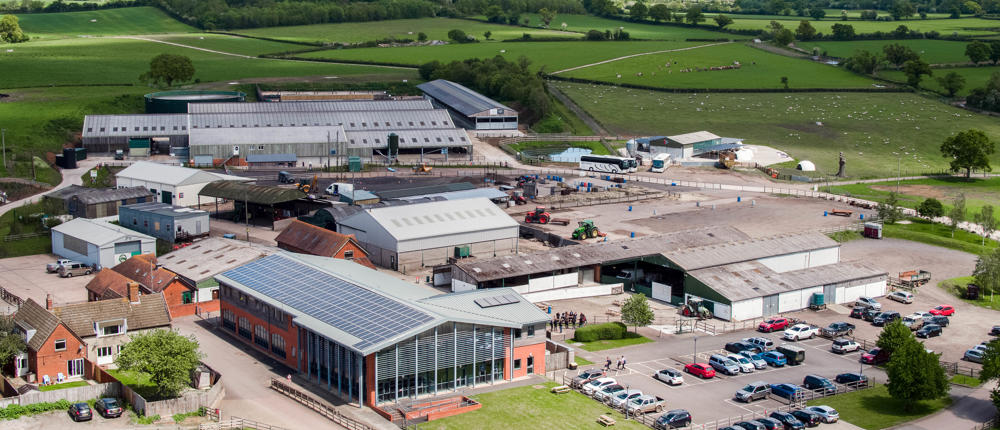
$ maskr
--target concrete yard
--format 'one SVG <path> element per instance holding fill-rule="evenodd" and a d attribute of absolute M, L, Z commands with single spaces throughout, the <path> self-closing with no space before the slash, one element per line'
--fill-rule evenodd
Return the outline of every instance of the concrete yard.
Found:
<path fill-rule="evenodd" d="M 46 273 L 46 264 L 53 262 L 61 257 L 49 254 L 40 254 L 28 256 L 0 259 L 0 285 L 13 294 L 25 300 L 32 299 L 41 305 L 45 306 L 46 295 L 51 293 L 54 306 L 59 306 L 88 300 L 85 286 L 95 275 L 87 275 L 62 278 L 56 273 Z"/>

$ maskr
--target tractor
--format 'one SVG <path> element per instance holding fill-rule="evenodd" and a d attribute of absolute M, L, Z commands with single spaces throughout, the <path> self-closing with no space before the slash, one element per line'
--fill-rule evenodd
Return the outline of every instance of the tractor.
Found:
<path fill-rule="evenodd" d="M 300 178 L 297 185 L 297 189 L 307 194 L 311 191 L 315 191 L 317 184 L 318 176 L 314 175 L 311 181 L 305 178 Z"/>
<path fill-rule="evenodd" d="M 422 164 L 412 166 L 412 170 L 414 174 L 423 175 L 429 175 L 434 167 L 428 166 L 427 163 L 420 163 Z"/>
<path fill-rule="evenodd" d="M 578 223 L 579 226 L 572 232 L 572 239 L 579 240 L 590 238 L 595 238 L 603 235 L 594 224 L 593 220 L 583 220 Z"/>
<path fill-rule="evenodd" d="M 545 210 L 545 206 L 537 206 L 534 211 L 527 212 L 525 216 L 525 223 L 531 223 L 548 224 L 551 218 L 551 214 Z"/>
<path fill-rule="evenodd" d="M 694 299 L 689 299 L 681 309 L 681 314 L 686 317 L 696 317 L 699 319 L 708 319 L 712 317 L 712 312 L 707 308 L 702 305 L 702 301 Z"/>

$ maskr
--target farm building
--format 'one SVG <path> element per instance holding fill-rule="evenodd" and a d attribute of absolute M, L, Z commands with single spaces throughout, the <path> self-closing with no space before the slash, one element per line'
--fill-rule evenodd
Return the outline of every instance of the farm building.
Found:
<path fill-rule="evenodd" d="M 193 284 L 181 278 L 175 273 L 161 266 L 153 254 L 141 254 L 132 257 L 109 270 L 101 270 L 86 286 L 89 301 L 111 300 L 129 297 L 132 288 L 138 288 L 140 294 L 144 295 L 162 293 L 166 304 L 172 317 L 192 315 L 199 311 L 204 312 L 218 311 L 218 302 L 198 303 L 197 298 L 197 290 Z"/>
<path fill-rule="evenodd" d="M 717 146 L 722 144 L 722 138 L 712 133 L 705 131 L 696 132 L 666 137 L 666 151 L 674 159 L 687 159 L 703 153 L 712 151 Z"/>
<path fill-rule="evenodd" d="M 188 207 L 198 204 L 197 197 L 202 188 L 210 182 L 220 181 L 250 182 L 254 179 L 235 176 L 220 174 L 194 169 L 149 162 L 139 161 L 116 173 L 116 183 L 118 188 L 133 187 L 139 186 L 147 188 L 155 197 L 153 201 L 180 206 Z"/>
<path fill-rule="evenodd" d="M 460 84 L 442 79 L 432 81 L 424 83 L 417 86 L 434 105 L 448 110 L 455 122 L 465 128 L 473 130 L 518 130 L 518 112 Z"/>
<path fill-rule="evenodd" d="M 111 268 L 133 256 L 139 254 L 151 253 L 155 254 L 156 246 L 155 238 L 117 225 L 102 221 L 83 218 L 76 218 L 51 229 L 52 247 L 52 253 L 65 258 L 81 262 L 94 267 Z"/>
<path fill-rule="evenodd" d="M 510 288 L 444 294 L 347 261 L 316 256 L 280 252 L 215 276 L 221 285 L 222 329 L 230 332 L 237 339 L 313 380 L 318 388 L 371 408 L 388 419 L 393 418 L 381 405 L 418 398 L 455 392 L 462 388 L 493 385 L 546 371 L 545 324 L 549 317 Z"/>
<path fill-rule="evenodd" d="M 258 89 L 258 100 L 269 102 L 290 102 L 344 100 L 385 100 L 391 96 L 385 91 L 262 91 Z"/>
<path fill-rule="evenodd" d="M 188 113 L 195 114 L 222 113 L 234 114 L 239 113 L 303 112 L 380 111 L 432 110 L 433 106 L 429 100 L 418 98 L 413 99 L 395 100 L 373 100 L 369 101 L 353 100 L 349 102 L 337 101 L 305 101 L 289 103 L 221 103 L 195 104 L 189 105 Z"/>
<path fill-rule="evenodd" d="M 231 269 L 277 252 L 277 248 L 268 247 L 241 241 L 219 237 L 210 237 L 173 251 L 157 259 L 158 263 L 167 269 L 173 272 L 186 283 L 196 287 L 195 302 L 201 304 L 206 302 L 217 301 L 219 297 L 219 285 L 214 276 Z"/>
<path fill-rule="evenodd" d="M 249 222 L 255 225 L 268 226 L 274 229 L 274 222 L 282 219 L 301 216 L 333 204 L 327 201 L 316 199 L 306 199 L 307 195 L 301 190 L 271 186 L 253 185 L 228 181 L 217 181 L 204 186 L 198 197 L 199 204 L 214 204 L 216 209 L 214 216 L 218 218 L 224 217 L 237 222 L 244 222 L 249 216 Z M 219 210 L 219 200 L 230 200 L 234 203 L 231 210 L 224 213 Z"/>
<path fill-rule="evenodd" d="M 62 201 L 68 213 L 74 217 L 91 218 L 100 218 L 118 215 L 120 206 L 151 201 L 155 198 L 150 191 L 143 187 L 129 187 L 112 189 L 100 188 L 89 188 L 76 185 L 72 185 L 68 187 L 45 194 L 45 198 Z"/>
<path fill-rule="evenodd" d="M 210 228 L 208 212 L 162 203 L 151 202 L 122 206 L 119 215 L 119 224 L 124 227 L 174 243 L 181 241 L 189 241 L 199 237 L 208 236 Z"/>
<path fill-rule="evenodd" d="M 371 268 L 375 268 L 368 258 L 367 253 L 353 236 L 338 233 L 294 219 L 275 239 L 279 248 L 291 252 L 348 260 Z"/>
<path fill-rule="evenodd" d="M 401 271 L 446 263 L 448 258 L 469 256 L 486 257 L 516 253 L 520 225 L 487 198 L 446 201 L 367 209 L 337 221 L 339 233 L 354 235 L 367 251 L 371 260 L 377 265 Z"/>
<path fill-rule="evenodd" d="M 210 91 L 188 90 L 177 90 L 173 91 L 166 91 L 147 94 L 144 96 L 146 113 L 187 113 L 190 104 L 230 102 L 244 102 L 246 97 L 245 93 L 233 91 Z"/>

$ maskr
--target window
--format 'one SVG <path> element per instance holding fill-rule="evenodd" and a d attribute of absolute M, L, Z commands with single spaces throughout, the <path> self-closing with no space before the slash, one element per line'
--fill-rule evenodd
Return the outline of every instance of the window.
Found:
<path fill-rule="evenodd" d="M 110 325 L 102 327 L 102 335 L 106 336 L 118 334 L 122 332 L 122 325 Z"/>
<path fill-rule="evenodd" d="M 534 337 L 535 333 L 535 326 L 533 325 L 531 325 L 527 327 L 527 337 Z"/>
<path fill-rule="evenodd" d="M 254 328 L 254 342 L 265 349 L 269 348 L 268 330 L 264 326 L 260 325 L 256 325 Z"/>
<path fill-rule="evenodd" d="M 159 231 L 160 229 L 160 222 L 158 221 L 154 221 L 154 229 L 155 231 Z"/>
<path fill-rule="evenodd" d="M 100 357 L 105 357 L 112 356 L 113 354 L 113 348 L 109 346 L 105 346 L 107 347 L 101 347 L 97 349 L 97 356 Z"/>
<path fill-rule="evenodd" d="M 224 309 L 222 312 L 223 322 L 222 320 L 223 327 L 232 330 L 236 330 L 236 320 L 235 315 L 232 311 L 228 309 Z"/>
<path fill-rule="evenodd" d="M 55 350 L 57 351 L 61 351 L 66 350 L 66 339 L 58 339 L 54 341 Z"/>
<path fill-rule="evenodd" d="M 534 372 L 534 367 L 533 358 L 534 357 L 530 356 L 527 359 L 527 374 L 533 374 Z"/>
<path fill-rule="evenodd" d="M 514 333 L 513 337 L 517 339 L 520 339 L 522 336 L 522 330 L 520 329 L 514 329 Z"/>
<path fill-rule="evenodd" d="M 118 131 L 118 127 L 113 127 L 113 131 L 116 132 Z"/>
<path fill-rule="evenodd" d="M 348 260 L 352 260 L 354 257 L 354 251 L 352 250 L 348 250 L 344 252 L 344 259 Z"/>
<path fill-rule="evenodd" d="M 279 335 L 275 333 L 272 333 L 271 338 L 271 351 L 282 358 L 286 357 L 285 347 L 285 343 L 284 338 Z"/>
<path fill-rule="evenodd" d="M 77 359 L 67 361 L 67 373 L 70 377 L 83 375 L 84 371 L 84 360 L 81 358 Z"/>
<path fill-rule="evenodd" d="M 137 220 L 138 219 L 134 218 L 133 217 L 132 222 L 133 225 L 137 225 Z"/>
<path fill-rule="evenodd" d="M 192 303 L 192 292 L 190 291 L 186 291 L 182 293 L 182 303 L 184 304 L 188 304 Z"/>
<path fill-rule="evenodd" d="M 521 369 L 521 359 L 515 359 L 514 362 L 514 369 L 517 370 Z"/>
<path fill-rule="evenodd" d="M 239 317 L 239 325 L 238 334 L 243 337 L 247 339 L 252 339 L 251 330 L 251 325 L 247 318 L 243 317 Z"/>
<path fill-rule="evenodd" d="M 91 127 L 90 127 L 86 130 L 89 132 L 93 132 L 93 128 Z"/>

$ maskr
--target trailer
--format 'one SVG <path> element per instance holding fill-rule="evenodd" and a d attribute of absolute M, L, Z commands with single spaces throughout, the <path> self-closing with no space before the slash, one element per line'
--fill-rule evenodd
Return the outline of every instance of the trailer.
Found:
<path fill-rule="evenodd" d="M 931 280 L 931 272 L 917 269 L 903 272 L 900 272 L 898 278 L 899 282 L 902 287 L 911 289 L 925 285 Z"/>

